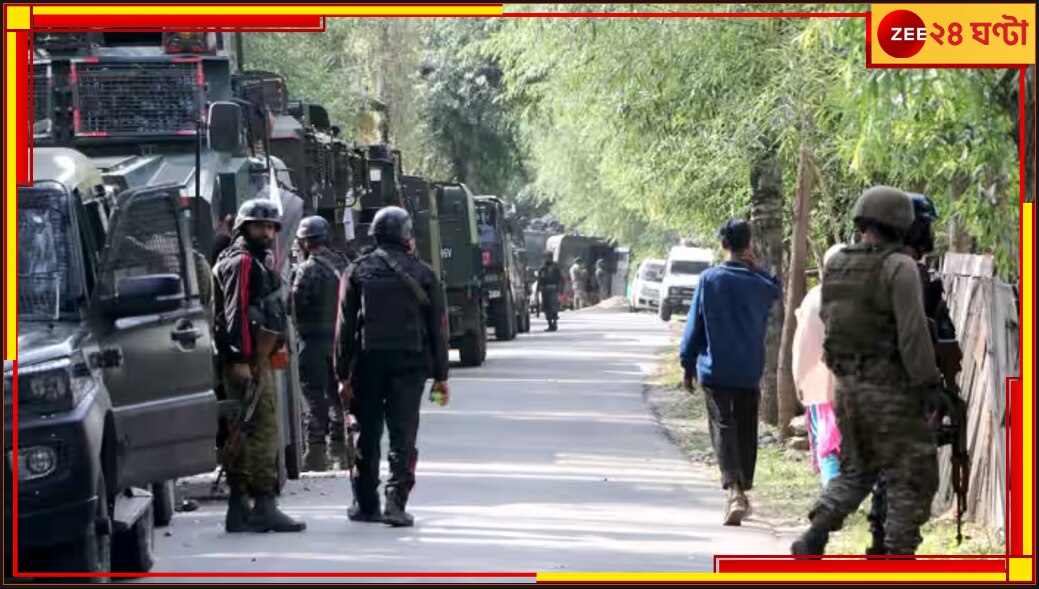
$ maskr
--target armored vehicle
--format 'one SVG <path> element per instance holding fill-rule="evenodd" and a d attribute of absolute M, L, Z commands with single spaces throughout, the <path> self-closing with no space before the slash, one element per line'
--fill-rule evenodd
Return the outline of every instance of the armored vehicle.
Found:
<path fill-rule="evenodd" d="M 528 298 L 524 285 L 523 271 L 516 258 L 512 237 L 514 233 L 512 224 L 506 216 L 504 203 L 495 196 L 478 196 L 475 200 L 477 224 L 483 269 L 483 292 L 486 299 L 489 325 L 494 328 L 496 339 L 503 341 L 514 339 L 517 334 L 527 330 L 529 322 Z"/>
<path fill-rule="evenodd" d="M 461 362 L 464 366 L 479 366 L 485 361 L 487 349 L 486 314 L 482 286 L 482 256 L 479 244 L 474 196 L 464 184 L 457 183 L 435 182 L 436 202 L 439 215 L 443 272 L 449 314 L 450 347 L 459 350 Z"/>

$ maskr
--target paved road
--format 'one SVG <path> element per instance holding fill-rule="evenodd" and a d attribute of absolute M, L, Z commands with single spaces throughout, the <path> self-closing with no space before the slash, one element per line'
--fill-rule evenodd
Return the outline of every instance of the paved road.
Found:
<path fill-rule="evenodd" d="M 281 502 L 288 513 L 307 520 L 308 531 L 295 535 L 227 535 L 222 531 L 223 505 L 211 502 L 195 512 L 178 514 L 169 529 L 157 531 L 155 572 L 166 571 L 348 571 L 451 572 L 707 571 L 712 569 L 712 554 L 785 553 L 785 549 L 768 530 L 747 521 L 741 529 L 720 526 L 723 494 L 700 467 L 690 465 L 659 429 L 642 398 L 642 381 L 669 337 L 665 326 L 652 315 L 591 310 L 564 314 L 557 333 L 543 333 L 544 321 L 534 321 L 534 332 L 509 343 L 492 342 L 484 368 L 452 370 L 452 404 L 443 408 L 426 403 L 423 408 L 418 479 L 409 510 L 416 516 L 416 528 L 402 529 L 348 522 L 345 511 L 352 497 L 343 473 L 308 476 L 289 483 Z"/>

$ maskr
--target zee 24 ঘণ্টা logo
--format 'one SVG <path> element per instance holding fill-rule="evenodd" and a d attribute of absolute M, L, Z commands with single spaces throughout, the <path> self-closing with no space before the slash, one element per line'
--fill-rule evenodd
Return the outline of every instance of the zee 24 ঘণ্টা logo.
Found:
<path fill-rule="evenodd" d="M 912 57 L 921 51 L 927 42 L 958 47 L 965 43 L 975 43 L 981 46 L 988 46 L 992 43 L 1002 43 L 1008 46 L 1027 45 L 1026 31 L 1029 25 L 1028 20 L 1019 20 L 1013 16 L 1004 14 L 1001 21 L 996 22 L 990 21 L 962 23 L 954 20 L 943 22 L 933 22 L 928 26 L 921 17 L 912 11 L 903 9 L 890 12 L 880 22 L 877 33 L 879 46 L 890 56 L 899 59 L 904 59 Z"/>

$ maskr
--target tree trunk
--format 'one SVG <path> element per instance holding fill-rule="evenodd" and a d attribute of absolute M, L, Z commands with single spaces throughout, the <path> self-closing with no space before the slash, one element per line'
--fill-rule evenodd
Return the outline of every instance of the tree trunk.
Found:
<path fill-rule="evenodd" d="M 805 278 L 810 201 L 813 179 L 811 168 L 811 151 L 807 145 L 802 144 L 799 156 L 798 174 L 790 259 L 788 275 L 779 361 L 778 378 L 778 424 L 780 440 L 784 442 L 789 432 L 789 424 L 800 407 L 792 374 L 792 364 L 793 342 L 797 321 L 795 312 L 805 295 L 806 285 Z"/>
<path fill-rule="evenodd" d="M 782 280 L 783 242 L 782 217 L 782 170 L 774 147 L 769 147 L 759 155 L 751 171 L 751 185 L 752 189 L 750 222 L 753 228 L 755 253 L 759 263 Z M 778 421 L 778 404 L 776 379 L 782 322 L 781 304 L 777 302 L 771 310 L 766 338 L 766 352 L 764 373 L 761 384 L 761 398 L 759 410 L 759 419 L 774 426 Z"/>

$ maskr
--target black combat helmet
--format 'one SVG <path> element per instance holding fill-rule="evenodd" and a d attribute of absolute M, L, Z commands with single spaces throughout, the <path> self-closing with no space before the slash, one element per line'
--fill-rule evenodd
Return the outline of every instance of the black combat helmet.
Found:
<path fill-rule="evenodd" d="M 935 205 L 927 196 L 917 193 L 913 193 L 909 195 L 913 205 L 914 219 L 907 232 L 905 241 L 907 245 L 914 248 L 922 255 L 932 252 L 935 246 L 932 228 L 932 223 L 937 220 L 938 214 Z"/>
<path fill-rule="evenodd" d="M 379 210 L 373 218 L 368 235 L 374 237 L 377 243 L 395 243 L 403 245 L 413 238 L 413 227 L 410 215 L 406 210 L 392 205 Z"/>
<path fill-rule="evenodd" d="M 234 222 L 234 230 L 239 231 L 247 222 L 269 222 L 274 223 L 276 230 L 281 230 L 280 212 L 276 204 L 272 201 L 265 199 L 252 199 L 243 203 L 240 207 Z"/>
<path fill-rule="evenodd" d="M 297 230 L 296 237 L 299 239 L 308 239 L 318 243 L 323 243 L 328 240 L 330 232 L 330 226 L 326 219 L 320 216 L 309 216 L 301 220 Z"/>

